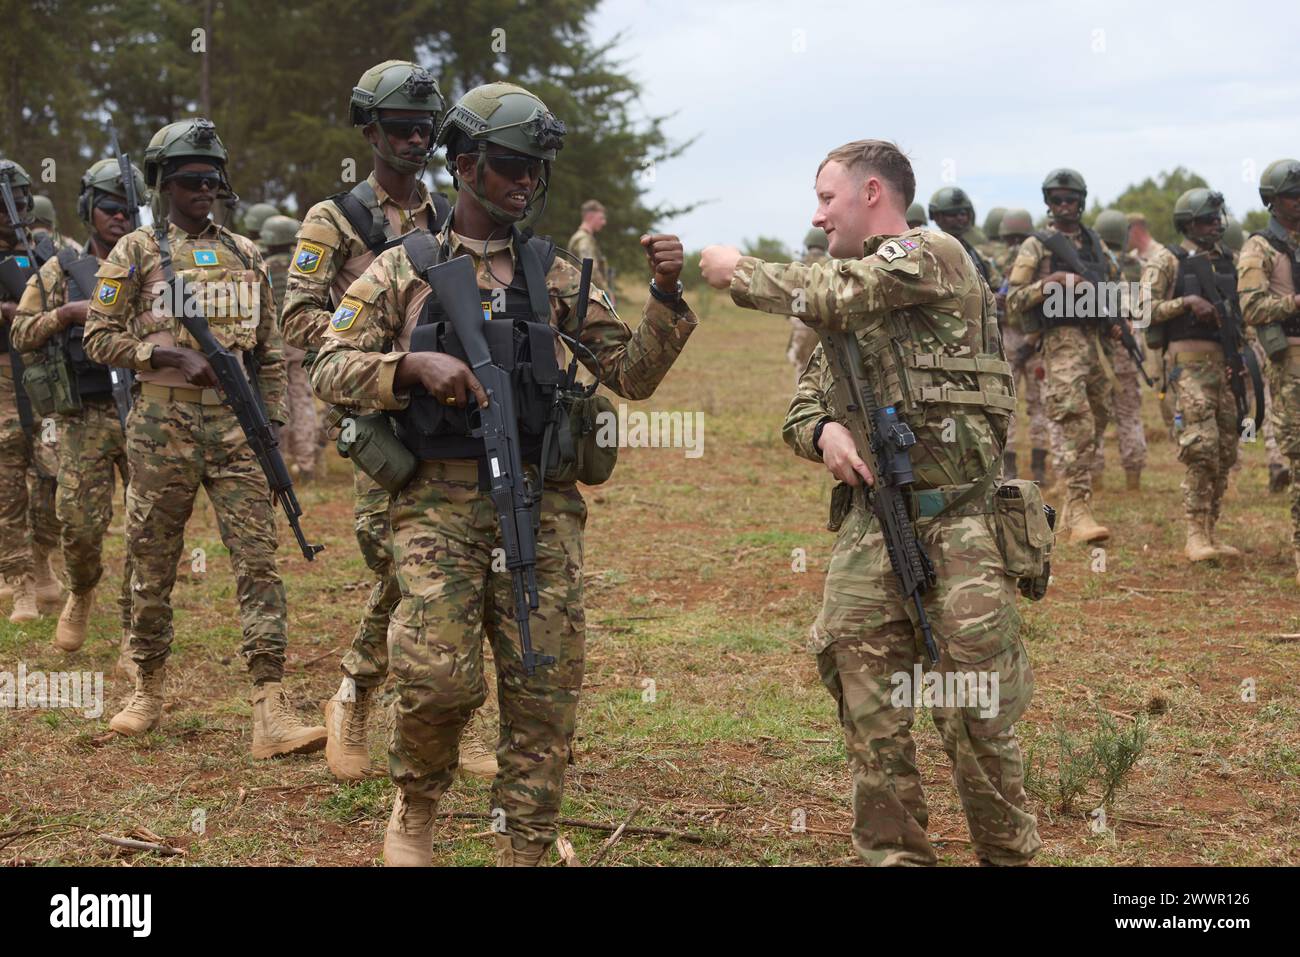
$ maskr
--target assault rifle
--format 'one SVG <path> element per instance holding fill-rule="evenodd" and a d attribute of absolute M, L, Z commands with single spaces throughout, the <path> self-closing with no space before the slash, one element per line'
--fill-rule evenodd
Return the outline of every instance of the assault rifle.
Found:
<path fill-rule="evenodd" d="M 19 215 L 8 175 L 0 175 L 0 186 L 5 210 L 13 230 L 25 252 L 28 273 L 36 276 L 38 268 L 29 235 Z M 22 430 L 30 435 L 34 428 L 34 415 L 23 382 L 25 368 L 19 352 L 10 342 L 9 354 L 13 377 L 16 405 Z M 4 265 L 8 274 L 5 280 L 6 290 L 15 301 L 21 300 L 26 283 L 17 257 L 11 257 Z M 45 291 L 38 277 L 37 286 L 40 291 L 43 309 L 45 305 Z"/>
<path fill-rule="evenodd" d="M 139 198 L 136 193 L 133 171 L 128 155 L 121 150 L 115 126 L 110 122 L 109 127 L 112 148 L 118 163 L 128 210 L 127 215 L 132 231 L 140 226 L 139 208 Z M 132 370 L 128 368 L 112 367 L 110 371 L 113 398 L 117 408 L 119 420 L 124 427 L 132 402 L 132 388 L 134 377 Z"/>

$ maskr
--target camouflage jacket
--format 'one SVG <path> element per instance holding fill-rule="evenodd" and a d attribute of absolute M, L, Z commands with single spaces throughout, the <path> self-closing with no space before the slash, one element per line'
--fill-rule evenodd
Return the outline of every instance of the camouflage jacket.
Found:
<path fill-rule="evenodd" d="M 18 306 L 11 331 L 11 342 L 24 353 L 41 349 L 51 337 L 69 327 L 59 320 L 57 310 L 68 301 L 67 277 L 56 257 L 45 262 L 39 273 L 40 282 L 44 290 L 44 305 L 39 291 L 31 280 Z M 85 248 L 74 247 L 79 254 L 91 254 L 89 246 Z"/>
<path fill-rule="evenodd" d="M 865 241 L 863 259 L 833 260 L 816 265 L 766 263 L 751 257 L 742 257 L 732 278 L 731 295 L 738 305 L 767 312 L 798 315 L 808 326 L 829 332 L 852 331 L 858 337 L 878 404 L 895 404 L 918 439 L 911 456 L 919 489 L 963 484 L 984 479 L 1000 460 L 1014 398 L 1011 375 L 997 331 L 995 302 L 962 246 L 954 237 L 918 226 L 896 237 L 876 236 Z M 837 407 L 831 374 L 820 344 L 803 374 L 783 427 L 784 440 L 803 458 L 822 460 L 813 443 L 815 427 L 824 417 L 846 423 L 846 411 Z"/>
<path fill-rule="evenodd" d="M 349 286 L 363 274 L 375 257 L 335 203 L 328 199 L 314 205 L 308 212 L 298 233 L 281 313 L 281 326 L 286 344 L 310 351 L 320 348 L 334 310 Z M 435 213 L 430 193 L 422 182 L 417 181 L 416 188 L 420 202 L 412 211 L 388 195 L 372 173 L 366 180 L 373 189 L 393 235 L 401 235 L 415 228 L 426 228 L 434 222 Z"/>
<path fill-rule="evenodd" d="M 174 271 L 194 290 L 215 339 L 234 353 L 252 352 L 260 370 L 258 385 L 269 420 L 287 422 L 286 375 L 270 279 L 253 241 L 209 222 L 201 233 L 192 237 L 173 223 L 167 224 Z M 179 320 L 169 314 L 160 298 L 164 285 L 160 251 L 151 226 L 142 226 L 120 239 L 100 268 L 85 327 L 84 348 L 89 358 L 104 365 L 132 369 L 141 381 L 192 389 L 175 368 L 156 369 L 150 361 L 155 346 L 198 348 Z"/>
<path fill-rule="evenodd" d="M 1243 316 L 1247 324 L 1252 326 L 1285 321 L 1299 313 L 1293 295 L 1300 290 L 1297 278 L 1291 274 L 1290 263 L 1261 235 L 1252 235 L 1245 240 L 1237 260 L 1238 276 L 1238 294 Z M 1300 232 L 1289 232 L 1288 239 L 1293 248 L 1300 246 Z"/>
<path fill-rule="evenodd" d="M 1035 235 L 1031 235 L 1021 243 L 1007 278 L 1007 312 L 1012 313 L 1028 313 L 1043 302 L 1046 297 L 1042 280 L 1051 273 L 1051 255 L 1040 240 Z M 1107 278 L 1112 281 L 1119 279 L 1119 270 L 1114 258 L 1106 251 L 1106 262 Z M 1083 235 L 1081 231 L 1069 235 L 1078 249 L 1083 249 Z M 1048 231 L 1060 231 L 1050 224 L 1044 228 Z"/>
<path fill-rule="evenodd" d="M 1156 245 L 1142 266 L 1141 279 L 1148 291 L 1152 325 L 1165 323 L 1188 311 L 1184 297 L 1173 295 L 1179 267 L 1179 258 L 1164 245 Z M 1184 238 L 1180 247 L 1194 256 L 1203 251 L 1189 239 Z M 1227 247 L 1218 246 L 1214 260 L 1226 255 L 1235 260 L 1234 254 Z"/>
<path fill-rule="evenodd" d="M 292 260 L 291 251 L 285 250 L 264 255 L 264 263 L 270 280 L 275 301 L 279 307 L 278 311 L 282 313 L 287 289 L 287 281 L 290 264 Z"/>
<path fill-rule="evenodd" d="M 408 352 L 411 332 L 430 293 L 429 285 L 418 275 L 404 248 L 400 245 L 382 253 L 350 287 L 331 323 L 311 372 L 312 386 L 321 399 L 341 406 L 403 410 L 409 403 L 409 394 L 395 392 L 394 379 L 398 361 Z M 583 364 L 616 394 L 637 400 L 651 396 L 695 328 L 698 320 L 683 300 L 674 308 L 648 298 L 639 327 L 631 332 L 609 305 L 604 292 L 593 285 L 581 341 L 595 356 L 594 363 L 584 350 L 578 354 Z M 579 269 L 557 256 L 546 277 L 553 325 L 572 336 L 576 319 L 572 306 L 579 284 Z M 482 241 L 467 241 L 446 227 L 437 239 L 449 242 L 448 256 L 469 255 L 474 262 L 480 288 L 500 288 L 504 285 L 485 266 Z M 487 249 L 497 274 L 513 276 L 514 249 L 510 238 L 489 242 Z"/>
<path fill-rule="evenodd" d="M 567 249 L 579 260 L 589 258 L 593 260 L 593 266 L 592 283 L 602 288 L 608 288 L 607 263 L 594 234 L 580 226 L 569 239 Z"/>

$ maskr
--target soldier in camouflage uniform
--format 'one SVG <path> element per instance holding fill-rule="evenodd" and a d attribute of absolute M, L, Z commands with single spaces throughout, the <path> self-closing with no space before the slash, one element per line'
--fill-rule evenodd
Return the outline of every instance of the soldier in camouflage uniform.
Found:
<path fill-rule="evenodd" d="M 282 443 L 287 465 L 296 482 L 309 482 L 314 479 L 321 452 L 321 424 L 317 411 L 316 403 L 304 364 L 305 350 L 285 343 L 283 352 L 286 366 L 289 417 Z M 266 251 L 264 262 L 271 279 L 276 303 L 283 306 L 287 291 L 287 279 L 301 222 L 290 217 L 278 215 L 266 218 L 261 227 L 262 244 Z"/>
<path fill-rule="evenodd" d="M 55 511 L 57 422 L 34 420 L 30 431 L 24 428 L 20 415 L 16 390 L 24 387 L 15 377 L 10 338 L 20 296 L 0 288 L 0 580 L 14 601 L 9 620 L 15 623 L 29 622 L 60 601 L 61 590 L 51 571 L 49 561 L 59 545 L 60 533 Z M 0 261 L 15 260 L 25 275 L 41 265 L 39 257 L 56 252 L 49 244 L 33 250 L 39 261 L 31 264 L 5 209 L 0 203 Z M 10 160 L 0 160 L 0 173 L 9 183 L 24 226 L 31 225 L 31 179 L 23 168 Z M 27 366 L 40 360 L 39 356 L 28 354 L 20 358 Z"/>
<path fill-rule="evenodd" d="M 504 832 L 497 835 L 497 859 L 500 864 L 537 865 L 554 839 L 584 663 L 585 623 L 582 596 L 582 554 L 586 506 L 574 482 L 547 481 L 541 506 L 536 573 L 540 607 L 532 616 L 532 640 L 538 651 L 556 659 L 530 675 L 523 669 L 509 574 L 492 569 L 500 539 L 496 509 L 479 484 L 483 459 L 466 456 L 482 444 L 463 435 L 469 423 L 456 411 L 487 397 L 465 363 L 446 352 L 410 351 L 413 330 L 446 316 L 403 246 L 381 254 L 346 292 L 311 371 L 316 393 L 328 402 L 391 410 L 403 440 L 420 460 L 417 476 L 392 500 L 391 519 L 401 602 L 393 617 L 388 640 L 398 695 L 395 730 L 390 745 L 390 771 L 399 790 L 385 838 L 386 865 L 431 864 L 434 809 L 453 779 L 462 730 L 485 696 L 481 644 L 486 631 L 497 665 L 501 722 L 492 805 L 504 809 Z M 573 336 L 578 270 L 543 239 L 527 241 L 517 226 L 541 200 L 564 128 L 535 96 L 509 83 L 495 83 L 473 89 L 448 114 L 438 135 L 460 190 L 452 217 L 433 239 L 442 257 L 470 256 L 475 268 L 487 318 L 532 322 Z M 606 387 L 630 399 L 650 396 L 697 324 L 680 295 L 681 243 L 673 236 L 642 237 L 655 274 L 640 326 L 633 333 L 608 306 L 603 291 L 592 287 L 579 358 Z M 446 415 L 450 433 L 433 434 L 420 424 Z"/>
<path fill-rule="evenodd" d="M 988 237 L 974 225 L 975 213 L 972 203 L 965 191 L 957 187 L 943 187 L 931 197 L 928 211 L 930 217 L 941 230 L 953 236 L 965 248 L 975 264 L 978 272 L 992 291 L 996 292 L 1002 286 L 1002 276 L 989 254 L 998 252 L 990 249 Z"/>
<path fill-rule="evenodd" d="M 1151 339 L 1163 345 L 1168 379 L 1183 426 L 1177 437 L 1179 458 L 1187 470 L 1182 485 L 1186 526 L 1185 555 L 1193 562 L 1240 555 L 1235 547 L 1215 541 L 1214 533 L 1230 471 L 1238 455 L 1237 407 L 1226 373 L 1226 351 L 1237 351 L 1242 343 L 1224 341 L 1222 324 L 1213 304 L 1193 289 L 1201 289 L 1190 269 L 1190 257 L 1206 256 L 1213 270 L 1235 279 L 1235 256 L 1219 242 L 1225 228 L 1223 196 L 1202 187 L 1184 192 L 1175 203 L 1174 223 L 1184 238 L 1179 246 L 1155 248 L 1143 267 L 1142 280 L 1150 291 Z"/>
<path fill-rule="evenodd" d="M 1007 284 L 1005 277 L 997 293 L 1003 312 L 1001 325 L 1004 351 L 1013 371 L 1018 396 L 1023 396 L 1029 425 L 1028 434 L 1031 450 L 1031 474 L 1034 481 L 1043 485 L 1046 481 L 1046 466 L 1049 444 L 1049 425 L 1043 403 L 1043 380 L 1045 373 L 1038 347 L 1039 335 L 1029 336 L 1023 332 L 1018 317 L 1005 308 Z M 1008 273 L 1021 244 L 1034 231 L 1029 211 L 1022 209 L 1010 209 L 1003 212 L 998 224 L 999 238 L 1005 250 L 1002 259 L 994 263 L 1004 278 Z M 1023 419 L 1017 411 L 1010 421 L 1004 457 L 1004 476 L 1015 479 L 1018 475 L 1015 449 L 1020 440 Z"/>
<path fill-rule="evenodd" d="M 569 240 L 567 249 L 579 260 L 589 258 L 593 260 L 592 282 L 602 289 L 609 289 L 607 266 L 605 258 L 596 239 L 596 235 L 606 224 L 606 214 L 604 206 L 594 198 L 583 203 L 581 207 L 582 221 Z"/>
<path fill-rule="evenodd" d="M 991 714 L 947 700 L 933 710 L 980 861 L 992 864 L 1025 864 L 1041 847 L 1034 817 L 1025 810 L 1022 758 L 1013 725 L 1028 705 L 1034 679 L 1020 638 L 1015 579 L 1006 573 L 993 514 L 993 490 L 1014 397 L 1009 365 L 1002 359 L 994 299 L 964 247 L 950 235 L 905 225 L 904 212 L 914 187 L 910 164 L 893 144 L 868 139 L 831 151 L 817 175 L 818 223 L 827 227 L 833 264 L 767 264 L 728 247 L 708 247 L 701 268 L 711 285 L 729 290 L 740 306 L 782 315 L 804 300 L 808 325 L 830 332 L 855 331 L 880 406 L 893 405 L 916 433 L 911 452 L 917 539 L 933 560 L 939 581 L 923 600 L 940 654 L 937 675 L 973 670 L 998 675 L 1001 701 Z M 822 679 L 837 703 L 854 777 L 854 849 L 875 865 L 934 864 L 937 858 L 927 835 L 928 812 L 914 758 L 912 694 L 895 701 L 896 675 L 909 674 L 924 654 L 911 603 L 902 598 L 876 515 L 864 502 L 862 482 L 872 480 L 832 390 L 833 375 L 819 347 L 803 376 L 783 426 L 786 442 L 802 457 L 824 464 L 839 482 L 831 523 L 839 529 L 826 579 L 823 607 L 810 636 Z M 956 436 L 944 435 L 948 420 L 956 421 Z"/>
<path fill-rule="evenodd" d="M 1273 162 L 1261 176 L 1260 195 L 1271 214 L 1268 228 L 1245 239 L 1238 261 L 1238 291 L 1244 319 L 1254 329 L 1268 360 L 1264 368 L 1272 398 L 1271 423 L 1281 452 L 1289 459 L 1291 511 L 1293 527 L 1292 541 L 1297 571 L 1296 582 L 1300 586 L 1300 482 L 1295 479 L 1300 473 L 1300 287 L 1296 278 L 1300 273 L 1300 161 L 1289 159 Z"/>
<path fill-rule="evenodd" d="M 792 326 L 791 335 L 787 350 L 787 358 L 794 367 L 796 386 L 817 343 L 817 333 L 806 326 L 795 316 L 790 316 L 789 320 Z M 824 231 L 818 228 L 813 228 L 806 234 L 804 242 L 805 252 L 801 261 L 806 264 L 826 261 L 829 257 L 827 253 L 828 239 Z"/>
<path fill-rule="evenodd" d="M 244 642 L 242 649 L 253 683 L 253 757 L 261 759 L 324 748 L 325 728 L 301 725 L 282 685 L 287 625 L 285 590 L 275 565 L 276 529 L 267 481 L 232 410 L 221 399 L 213 369 L 161 295 L 166 288 L 164 259 L 169 255 L 176 277 L 189 288 L 185 307 L 199 309 L 216 340 L 241 358 L 252 354 L 257 386 L 271 423 L 286 421 L 284 366 L 270 281 L 254 243 L 210 221 L 211 206 L 222 193 L 233 193 L 225 174 L 227 154 L 210 121 L 196 118 L 167 125 L 155 134 L 145 152 L 145 176 L 155 193 L 154 226 L 139 228 L 121 239 L 100 267 L 83 339 L 88 357 L 105 365 L 133 369 L 140 384 L 126 429 L 131 479 L 127 497 L 127 550 L 133 567 L 131 655 L 139 669 L 134 695 L 109 726 L 122 735 L 140 735 L 161 724 L 166 663 L 173 637 L 171 596 L 184 543 L 185 527 L 200 487 L 207 491 L 234 568 Z"/>
<path fill-rule="evenodd" d="M 1111 358 L 1115 377 L 1113 411 L 1121 465 L 1125 472 L 1127 491 L 1136 491 L 1141 489 L 1141 473 L 1146 463 L 1147 447 L 1141 415 L 1142 402 L 1138 367 L 1125 349 L 1114 349 Z M 1126 284 L 1140 283 L 1143 272 L 1143 263 L 1127 249 L 1129 225 L 1126 214 L 1116 209 L 1106 209 L 1099 214 L 1094 224 L 1097 232 L 1116 261 L 1121 279 Z M 1092 472 L 1093 490 L 1100 489 L 1104 470 L 1104 436 L 1098 440 Z M 1128 293 L 1131 286 L 1126 285 L 1122 290 L 1126 313 L 1129 308 Z"/>
<path fill-rule="evenodd" d="M 13 343 L 24 352 L 36 351 L 55 338 L 73 372 L 79 409 L 59 415 L 57 512 L 69 595 L 56 629 L 55 646 L 67 652 L 78 650 L 84 643 L 97 587 L 103 573 L 102 546 L 112 516 L 116 472 L 125 484 L 127 475 L 125 440 L 107 368 L 86 360 L 81 334 L 88 315 L 90 286 L 80 287 L 64 266 L 86 255 L 102 262 L 131 227 L 132 210 L 126 204 L 127 191 L 116 159 L 102 159 L 91 166 L 82 177 L 77 211 L 91 231 L 85 248 L 47 260 L 39 275 L 46 295 L 42 298 L 32 284 L 27 290 L 14 321 Z M 131 626 L 130 561 L 124 567 L 119 603 L 124 653 Z M 133 167 L 135 195 L 142 198 L 146 190 L 143 175 Z M 131 677 L 133 663 L 127 654 L 122 654 L 121 668 Z"/>
<path fill-rule="evenodd" d="M 1072 542 L 1094 542 L 1109 539 L 1110 531 L 1095 520 L 1091 507 L 1092 490 L 1091 471 L 1100 435 L 1104 432 L 1113 400 L 1108 368 L 1109 348 L 1103 341 L 1097 316 L 1079 315 L 1067 307 L 1063 316 L 1046 317 L 1043 306 L 1049 296 L 1064 289 L 1071 274 L 1044 245 L 1053 232 L 1063 234 L 1076 246 L 1082 259 L 1114 282 L 1119 273 L 1100 238 L 1080 221 L 1086 198 L 1086 183 L 1077 171 L 1061 168 L 1049 173 L 1042 186 L 1051 219 L 1046 231 L 1032 235 L 1021 244 L 1008 279 L 1007 308 L 1020 316 L 1026 332 L 1042 334 L 1042 349 L 1046 370 L 1045 400 L 1048 417 L 1062 429 L 1060 464 L 1066 495 L 1064 523 Z"/>
<path fill-rule="evenodd" d="M 420 178 L 432 152 L 431 142 L 445 105 L 432 74 L 413 63 L 391 59 L 366 70 L 351 93 L 351 123 L 361 129 L 373 154 L 373 171 L 352 189 L 315 204 L 305 215 L 289 272 L 281 322 L 286 345 L 305 350 L 308 370 L 323 342 L 332 313 L 351 283 L 361 276 L 377 254 L 414 229 L 436 229 L 446 214 L 446 199 L 429 191 Z M 327 762 L 332 773 L 341 780 L 359 780 L 370 772 L 370 759 L 366 729 L 378 692 L 388 673 L 388 637 L 390 616 L 401 596 L 393 568 L 388 491 L 354 464 L 354 530 L 361 554 L 376 580 L 367 598 L 361 621 L 341 664 L 343 675 L 339 690 L 326 706 Z M 495 683 L 460 756 L 462 772 L 491 778 L 498 771 L 493 749 L 483 742 L 496 739 Z"/>
<path fill-rule="evenodd" d="M 906 214 L 906 221 L 910 229 L 923 226 L 928 224 L 928 220 L 925 206 L 919 202 L 914 202 L 908 206 Z"/>
<path fill-rule="evenodd" d="M 254 241 L 261 253 L 265 256 L 266 248 L 261 234 L 264 223 L 271 217 L 280 215 L 279 210 L 271 203 L 262 203 L 252 204 L 242 218 L 242 226 L 243 234 Z"/>

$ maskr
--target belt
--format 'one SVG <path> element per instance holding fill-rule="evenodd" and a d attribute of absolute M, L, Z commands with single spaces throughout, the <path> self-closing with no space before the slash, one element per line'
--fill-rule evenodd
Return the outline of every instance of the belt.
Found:
<path fill-rule="evenodd" d="M 154 383 L 142 382 L 140 386 L 141 396 L 166 402 L 187 402 L 210 406 L 224 404 L 220 394 L 214 389 L 201 389 L 165 386 Z"/>
<path fill-rule="evenodd" d="M 1181 360 L 1188 361 L 1194 361 L 1205 360 L 1212 361 L 1221 360 L 1225 357 L 1223 351 L 1203 350 L 1192 350 L 1176 351 L 1171 348 L 1170 354 L 1170 361 L 1177 362 Z"/>
<path fill-rule="evenodd" d="M 423 460 L 419 462 L 417 469 L 417 475 L 422 478 L 435 480 L 469 482 L 478 482 L 479 474 L 479 465 L 477 460 L 471 459 L 447 459 L 445 460 Z"/>
<path fill-rule="evenodd" d="M 960 485 L 946 486 L 932 489 L 912 490 L 909 496 L 909 512 L 913 520 L 932 518 L 940 513 L 951 503 L 973 488 L 976 483 L 968 483 Z M 983 496 L 977 495 L 972 499 L 944 513 L 945 517 L 957 517 L 992 513 L 992 483 L 989 489 Z"/>

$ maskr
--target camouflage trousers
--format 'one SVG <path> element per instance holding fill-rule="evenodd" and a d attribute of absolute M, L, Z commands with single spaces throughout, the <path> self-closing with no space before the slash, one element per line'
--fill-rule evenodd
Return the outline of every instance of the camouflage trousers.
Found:
<path fill-rule="evenodd" d="M 1270 418 L 1280 451 L 1289 460 L 1292 478 L 1289 490 L 1293 531 L 1293 547 L 1300 555 L 1300 345 L 1291 345 L 1283 361 L 1268 361 L 1264 367 L 1273 402 Z M 1296 564 L 1300 571 L 1300 557 Z"/>
<path fill-rule="evenodd" d="M 1179 460 L 1187 471 L 1182 484 L 1185 517 L 1190 520 L 1217 519 L 1230 471 L 1238 456 L 1238 441 L 1236 405 L 1225 371 L 1225 361 L 1221 352 L 1181 351 L 1174 342 L 1169 348 L 1167 356 L 1169 389 L 1174 393 L 1176 410 L 1182 417 L 1181 429 L 1176 435 Z"/>
<path fill-rule="evenodd" d="M 289 421 L 282 432 L 286 463 L 296 467 L 299 474 L 305 476 L 314 475 L 321 448 L 322 423 L 310 384 L 308 375 L 302 364 L 306 352 L 286 345 L 284 350 L 287 372 L 287 394 L 289 406 Z"/>
<path fill-rule="evenodd" d="M 1043 365 L 1040 355 L 1032 347 L 1026 334 L 1004 324 L 1002 331 L 1004 349 L 1012 368 L 1017 395 L 1024 398 L 1028 422 L 1028 435 L 1031 449 L 1048 449 L 1050 445 L 1048 423 L 1043 402 Z M 1018 410 L 1012 417 L 1009 425 L 1006 445 L 1007 451 L 1016 451 L 1020 441 L 1021 432 L 1023 428 L 1022 416 Z"/>
<path fill-rule="evenodd" d="M 1108 422 L 1113 391 L 1105 370 L 1106 357 L 1096 331 L 1072 326 L 1059 326 L 1045 331 L 1043 342 L 1043 353 L 1046 370 L 1045 408 L 1049 419 L 1061 431 L 1052 437 L 1058 472 L 1063 475 L 1067 499 L 1090 502 L 1092 487 L 1092 473 L 1100 437 Z"/>
<path fill-rule="evenodd" d="M 873 865 L 933 864 L 938 860 L 927 836 L 928 815 L 910 731 L 914 718 L 914 694 L 895 695 L 902 675 L 911 680 L 914 664 L 927 660 L 914 619 L 915 610 L 900 593 L 876 518 L 856 504 L 837 537 L 826 579 L 823 607 L 811 633 L 821 678 L 837 703 L 854 781 L 853 847 Z M 1013 725 L 1027 707 L 1033 691 L 1033 672 L 1020 639 L 1015 580 L 1006 576 L 990 514 L 938 518 L 918 523 L 918 537 L 937 567 L 938 583 L 924 601 L 940 656 L 938 674 L 971 673 L 997 677 L 998 701 L 993 711 L 944 699 L 931 713 L 953 767 L 953 776 L 978 857 L 996 865 L 1027 864 L 1041 847 L 1034 816 L 1025 810 L 1023 761 Z"/>
<path fill-rule="evenodd" d="M 394 572 L 389 514 L 390 494 L 354 465 L 354 527 L 357 542 L 366 565 L 377 578 L 367 598 L 361 622 L 341 663 L 343 672 L 352 678 L 360 689 L 376 687 L 384 682 L 388 672 L 388 634 L 391 614 L 401 596 Z"/>
<path fill-rule="evenodd" d="M 51 552 L 58 548 L 60 534 L 54 505 L 57 469 L 57 423 L 53 418 L 36 422 L 36 434 L 34 438 L 23 431 L 17 410 L 11 367 L 7 358 L 0 358 L 0 576 L 7 579 L 20 578 L 33 573 L 32 547 Z"/>
<path fill-rule="evenodd" d="M 82 412 L 61 417 L 58 450 L 58 470 L 56 512 L 61 528 L 61 542 L 68 588 L 74 593 L 83 594 L 97 586 L 103 574 L 102 553 L 103 541 L 113 514 L 116 480 L 120 474 L 123 489 L 127 483 L 126 441 L 112 397 L 103 399 L 85 399 Z M 128 555 L 123 574 L 119 599 L 122 627 L 128 629 L 131 623 L 131 563 Z"/>
<path fill-rule="evenodd" d="M 127 494 L 127 549 L 132 568 L 131 656 L 143 671 L 153 671 L 166 661 L 174 635 L 171 596 L 184 546 L 185 528 L 201 486 L 207 492 L 235 574 L 243 640 L 241 652 L 256 683 L 281 678 L 286 646 L 286 597 L 275 559 L 277 542 L 272 501 L 265 477 L 232 412 L 226 406 L 180 401 L 164 402 L 140 395 L 127 421 L 127 454 L 131 479 Z"/>
<path fill-rule="evenodd" d="M 1142 470 L 1146 464 L 1147 446 L 1141 415 L 1142 405 L 1138 368 L 1124 348 L 1116 348 L 1108 352 L 1115 376 L 1113 414 L 1116 430 L 1121 467 L 1127 472 Z M 1104 472 L 1104 436 L 1099 435 L 1092 471 L 1094 479 Z"/>
<path fill-rule="evenodd" d="M 476 465 L 458 462 L 425 463 L 426 471 L 392 500 L 393 550 L 402 594 L 389 633 L 391 667 L 398 695 L 389 750 L 391 778 L 406 794 L 437 799 L 448 789 L 458 763 L 460 738 L 473 713 L 486 698 L 482 646 L 485 633 L 495 657 L 500 712 L 497 756 L 499 771 L 492 788 L 492 807 L 504 810 L 506 832 L 531 842 L 548 843 L 555 839 L 565 768 L 570 755 L 584 665 L 585 619 L 582 601 L 583 531 L 588 510 L 575 485 L 545 489 L 535 569 L 540 605 L 529 619 L 534 650 L 557 658 L 530 677 L 523 669 L 511 576 L 503 570 L 497 516 L 490 498 L 479 490 Z"/>
<path fill-rule="evenodd" d="M 819 341 L 818 334 L 812 329 L 795 317 L 791 316 L 789 320 L 791 324 L 791 333 L 787 350 L 787 358 L 794 368 L 796 385 Z"/>
<path fill-rule="evenodd" d="M 1248 337 L 1249 343 L 1256 356 L 1260 370 L 1264 373 L 1265 395 L 1265 403 L 1264 420 L 1261 431 L 1264 438 L 1268 466 L 1279 466 L 1287 464 L 1287 458 L 1279 447 L 1273 423 L 1271 377 L 1267 375 L 1270 362 L 1252 329 L 1248 326 Z M 1251 402 L 1253 407 L 1254 398 Z"/>

